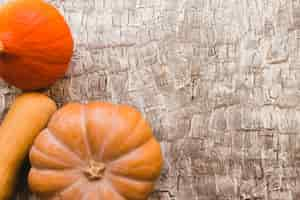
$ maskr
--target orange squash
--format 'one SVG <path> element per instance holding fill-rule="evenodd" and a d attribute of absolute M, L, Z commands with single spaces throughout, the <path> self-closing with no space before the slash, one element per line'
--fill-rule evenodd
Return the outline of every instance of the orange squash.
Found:
<path fill-rule="evenodd" d="M 17 97 L 15 101 L 11 106 L 0 126 L 0 161 L 0 200 L 6 200 L 11 199 L 11 195 L 14 189 L 15 184 L 17 181 L 18 173 L 23 161 L 27 155 L 32 144 L 35 138 L 40 132 L 41 130 L 45 128 L 51 115 L 56 111 L 56 106 L 55 102 L 45 95 L 37 93 L 26 93 Z"/>
<path fill-rule="evenodd" d="M 158 178 L 162 165 L 162 156 L 160 146 L 154 137 L 149 125 L 139 112 L 131 107 L 124 105 L 115 105 L 107 103 L 95 102 L 87 104 L 71 103 L 58 110 L 52 117 L 47 128 L 42 131 L 35 140 L 34 144 L 30 152 L 30 161 L 32 165 L 29 175 L 28 180 L 31 190 L 39 195 L 43 199 L 58 200 L 99 200 L 145 200 L 153 189 L 155 180 Z"/>
<path fill-rule="evenodd" d="M 26 90 L 30 90 L 44 88 L 54 83 L 59 78 L 63 76 L 68 68 L 69 63 L 73 52 L 73 40 L 70 30 L 63 17 L 56 8 L 41 0 L 12 0 L 0 7 L 0 76 L 9 83 L 19 88 Z"/>

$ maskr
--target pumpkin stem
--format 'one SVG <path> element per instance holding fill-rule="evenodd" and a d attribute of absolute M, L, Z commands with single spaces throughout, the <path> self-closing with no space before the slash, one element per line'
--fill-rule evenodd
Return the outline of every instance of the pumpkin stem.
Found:
<path fill-rule="evenodd" d="M 103 175 L 106 167 L 104 163 L 99 162 L 92 160 L 90 160 L 89 163 L 88 167 L 85 169 L 83 171 L 87 177 L 88 178 L 91 180 L 97 180 L 103 178 Z"/>
<path fill-rule="evenodd" d="M 4 47 L 3 42 L 0 41 L 0 55 L 3 51 L 4 53 Z"/>

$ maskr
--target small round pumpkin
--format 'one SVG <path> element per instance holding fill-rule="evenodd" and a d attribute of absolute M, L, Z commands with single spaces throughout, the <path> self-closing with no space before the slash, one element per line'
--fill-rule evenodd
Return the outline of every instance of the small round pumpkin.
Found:
<path fill-rule="evenodd" d="M 63 77 L 68 67 L 73 51 L 73 39 L 69 28 L 63 17 L 56 8 L 42 0 L 12 0 L 0 7 L 0 76 L 7 82 L 21 89 L 30 90 L 44 88 L 51 85 L 59 78 Z"/>
<path fill-rule="evenodd" d="M 154 187 L 154 182 L 159 176 L 162 165 L 162 156 L 160 146 L 154 137 L 149 125 L 139 112 L 130 106 L 96 102 L 85 104 L 71 103 L 64 106 L 53 115 L 49 123 L 47 128 L 42 131 L 35 140 L 30 152 L 30 160 L 32 167 L 29 174 L 28 181 L 31 190 L 43 199 L 58 200 L 128 200 L 145 200 L 152 191 Z"/>

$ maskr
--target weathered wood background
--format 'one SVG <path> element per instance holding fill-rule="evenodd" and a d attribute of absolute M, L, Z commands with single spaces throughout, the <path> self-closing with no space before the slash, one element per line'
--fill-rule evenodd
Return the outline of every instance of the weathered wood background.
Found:
<path fill-rule="evenodd" d="M 100 100 L 133 105 L 140 109 L 151 122 L 163 149 L 165 160 L 163 172 L 151 200 L 300 200 L 300 194 L 300 28 L 300 0 L 52 0 L 51 2 L 60 9 L 65 16 L 72 29 L 76 43 L 76 48 L 72 66 L 66 77 L 47 91 L 60 104 L 70 101 Z M 2 82 L 0 89 L 1 111 L 2 117 L 11 101 L 19 91 L 9 87 Z M 17 199 L 30 199 L 24 186 L 25 181 L 20 179 L 20 191 Z"/>

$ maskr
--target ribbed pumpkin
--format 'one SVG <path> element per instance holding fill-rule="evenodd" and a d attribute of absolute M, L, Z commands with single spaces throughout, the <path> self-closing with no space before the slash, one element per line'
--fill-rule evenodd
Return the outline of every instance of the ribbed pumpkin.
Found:
<path fill-rule="evenodd" d="M 68 67 L 73 51 L 73 40 L 70 30 L 63 17 L 55 7 L 41 0 L 12 0 L 0 7 L 0 76 L 9 83 L 21 89 L 28 90 L 43 88 L 48 86 L 64 75 Z"/>
<path fill-rule="evenodd" d="M 139 112 L 131 107 L 124 105 L 117 105 L 106 103 L 95 102 L 86 104 L 72 103 L 68 104 L 56 112 L 52 117 L 46 129 L 42 131 L 36 139 L 30 153 L 30 159 L 32 166 L 28 179 L 31 190 L 39 195 L 42 199 L 61 200 L 145 200 L 153 189 L 155 180 L 159 177 L 162 164 L 162 156 L 160 146 L 154 137 L 149 125 Z"/>

